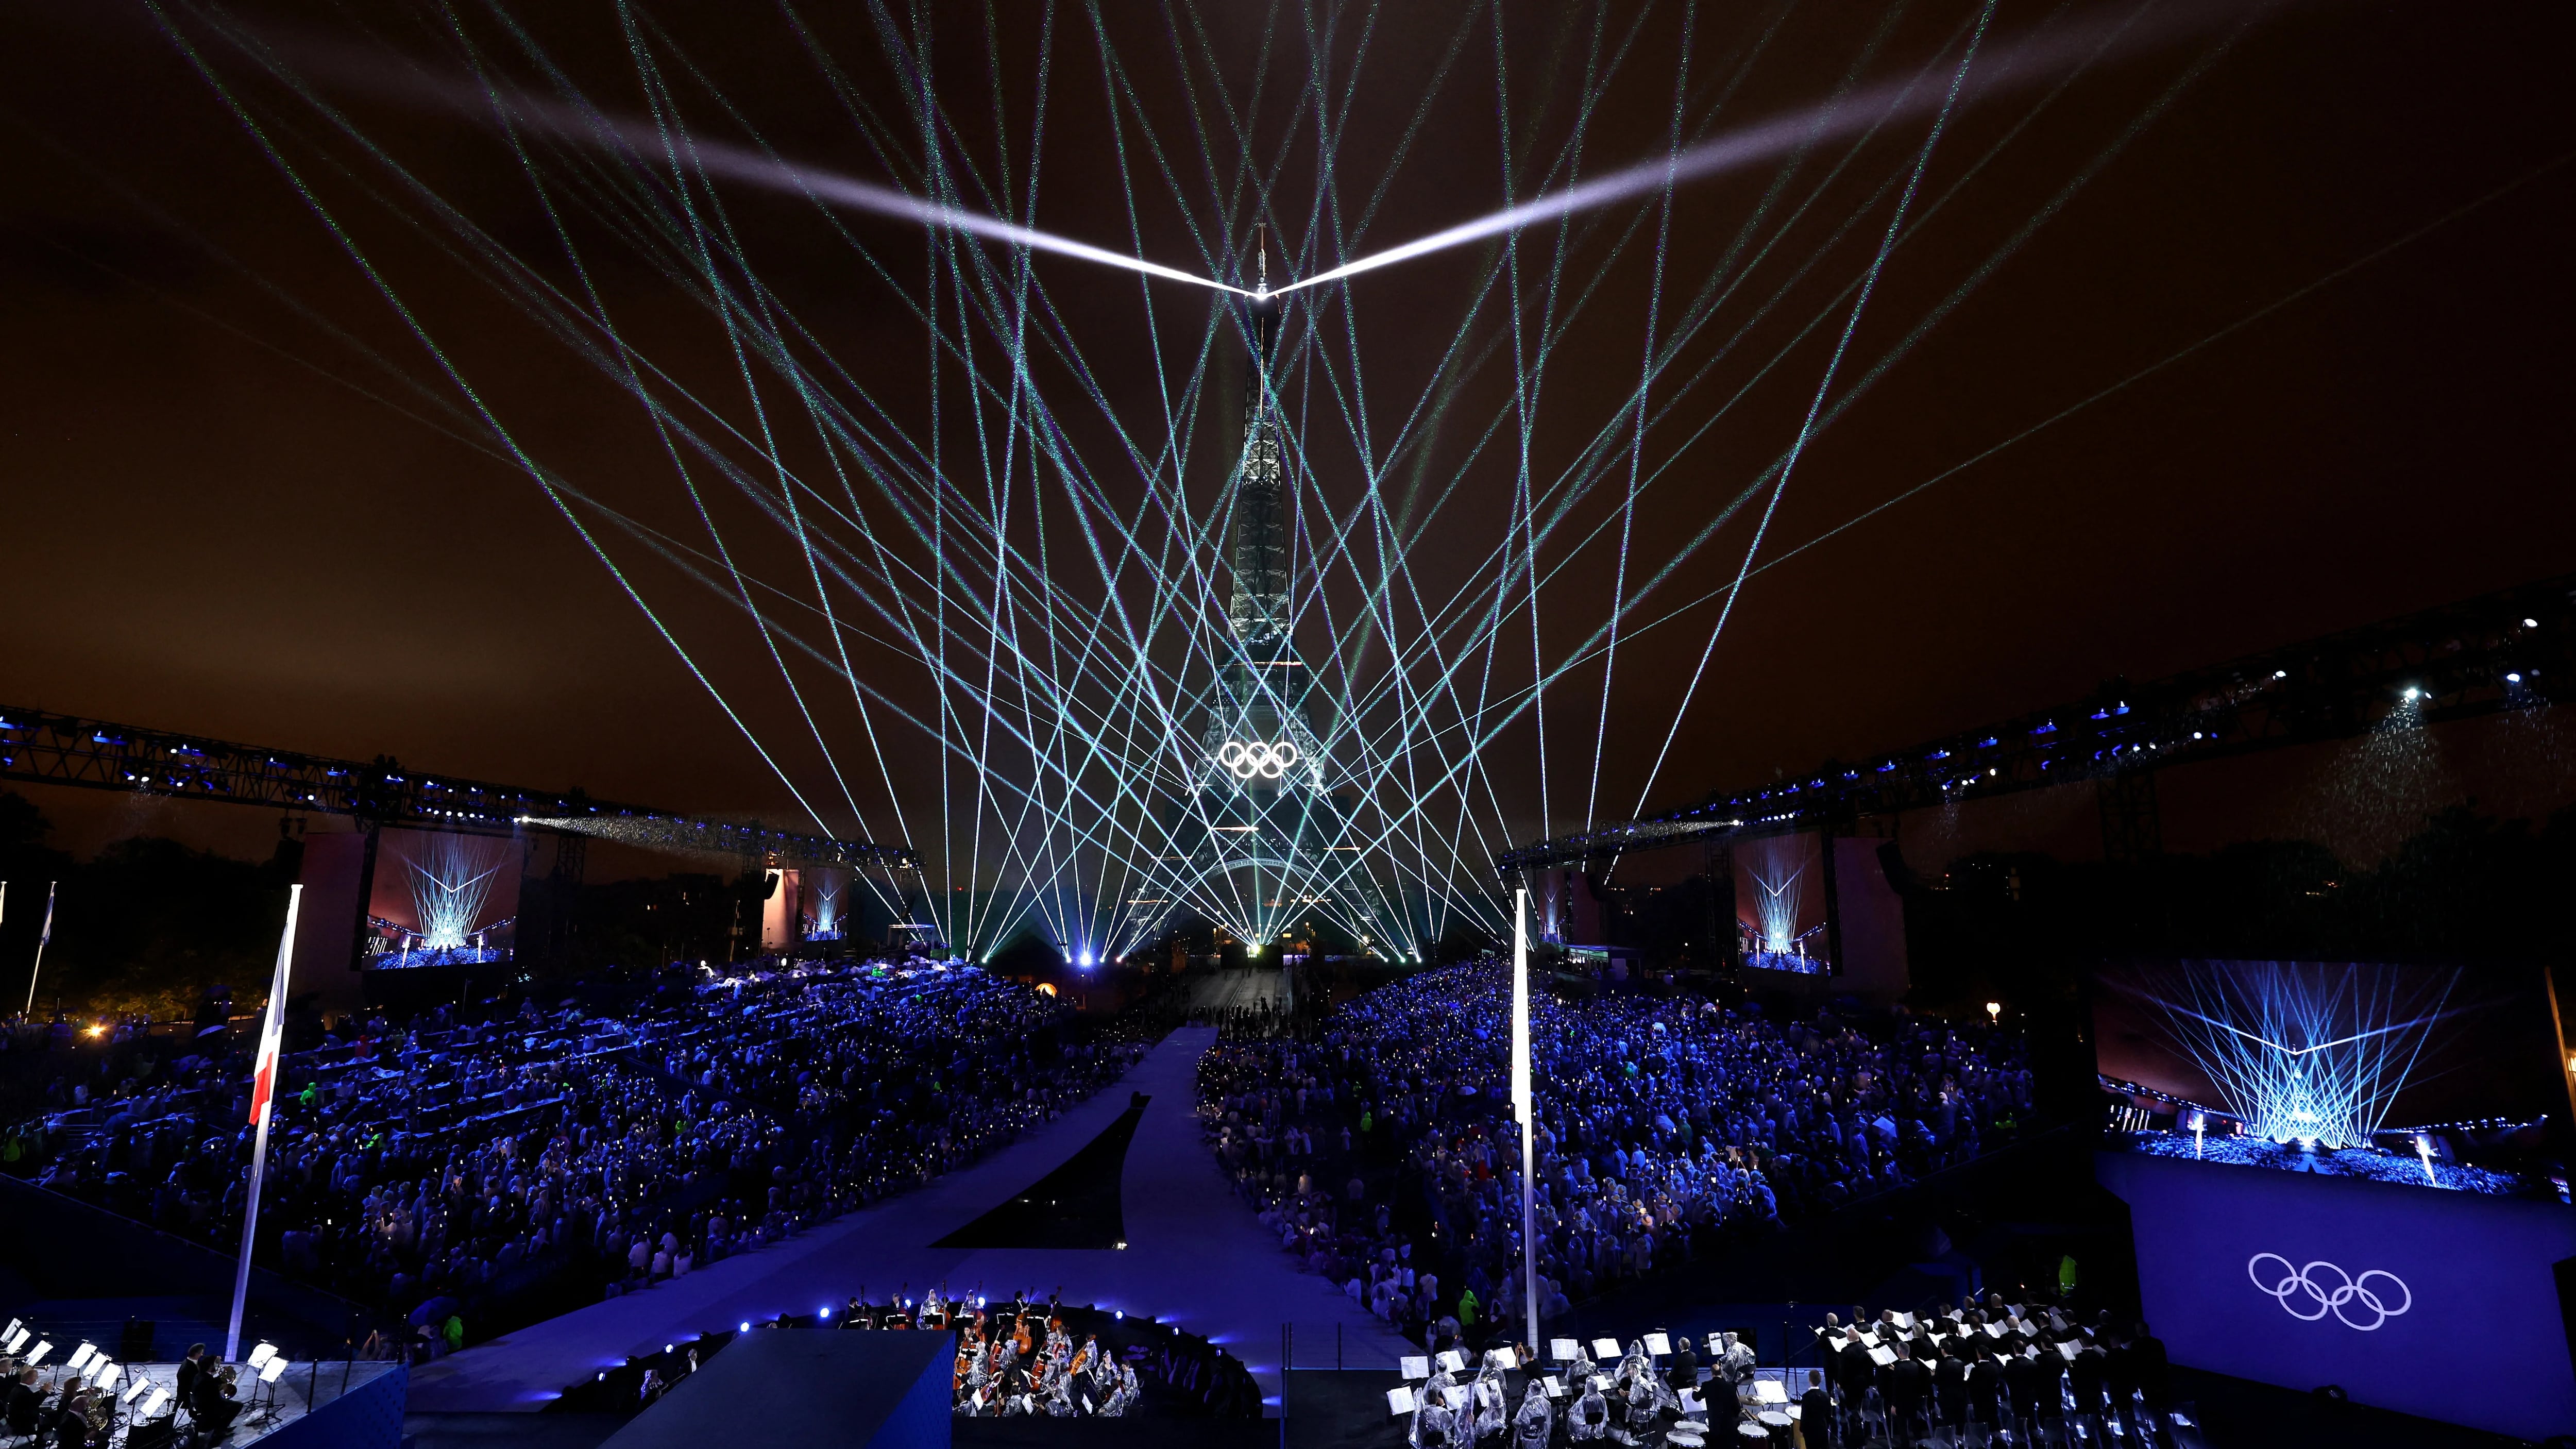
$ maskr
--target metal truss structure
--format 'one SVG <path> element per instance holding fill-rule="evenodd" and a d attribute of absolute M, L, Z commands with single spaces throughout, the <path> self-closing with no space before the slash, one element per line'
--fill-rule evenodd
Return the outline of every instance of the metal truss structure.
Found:
<path fill-rule="evenodd" d="M 788 864 L 880 869 L 917 875 L 921 863 L 912 849 L 773 830 L 588 798 L 581 791 L 546 791 L 412 771 L 387 756 L 368 763 L 256 747 L 31 709 L 0 705 L 0 779 L 152 794 L 354 817 L 377 824 L 506 835 L 533 828 L 579 835 L 611 833 L 671 849 L 758 858 Z"/>
<path fill-rule="evenodd" d="M 2083 781 L 2105 782 L 2119 796 L 2133 836 L 2143 832 L 2134 781 L 2164 767 L 2360 736 L 2402 715 L 2429 724 L 2557 703 L 2576 691 L 2576 575 L 2572 573 L 2139 684 L 2114 679 L 2083 700 L 1955 734 L 1855 764 L 1830 759 L 1805 776 L 1760 789 L 1716 794 L 1692 806 L 1609 828 L 1537 842 L 1497 855 L 1494 868 L 1507 885 L 1523 874 L 1695 841 L 1823 829 L 1843 834 L 1862 818 Z"/>

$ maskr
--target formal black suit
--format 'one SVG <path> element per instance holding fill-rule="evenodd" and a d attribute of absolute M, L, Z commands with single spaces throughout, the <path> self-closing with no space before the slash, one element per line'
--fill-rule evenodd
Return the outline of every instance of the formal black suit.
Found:
<path fill-rule="evenodd" d="M 1980 1423 L 1991 1426 L 2000 1423 L 2000 1397 L 2004 1382 L 2004 1367 L 1991 1358 L 1980 1358 L 1968 1366 L 1966 1389 L 1970 1411 Z"/>
<path fill-rule="evenodd" d="M 2150 1407 L 2161 1409 L 2169 1402 L 2169 1366 L 2165 1347 L 2159 1339 L 2142 1334 L 2132 1345 L 2138 1387 Z"/>
<path fill-rule="evenodd" d="M 1966 1365 L 1957 1357 L 1945 1354 L 1934 1362 L 1932 1369 L 1940 1420 L 1946 1424 L 1957 1425 L 1964 1421 L 1966 1398 Z"/>
<path fill-rule="evenodd" d="M 1698 1360 L 1686 1339 L 1676 1345 L 1676 1350 L 1672 1356 L 1667 1382 L 1676 1393 L 1695 1390 L 1698 1382 Z"/>
<path fill-rule="evenodd" d="M 1856 1342 L 1849 1342 L 1842 1349 L 1836 1366 L 1839 1376 L 1836 1380 L 1844 1403 L 1848 1406 L 1857 1407 L 1873 1387 L 1878 1387 L 1884 1396 L 1885 1389 L 1880 1383 L 1880 1367 L 1869 1357 L 1870 1349 Z"/>
<path fill-rule="evenodd" d="M 2104 1365 L 2106 1383 L 2114 1408 L 2126 1408 L 2138 1384 L 2134 1349 L 2128 1343 L 2114 1343 L 2105 1350 Z"/>
<path fill-rule="evenodd" d="M 1810 1449 L 1823 1449 L 1835 1443 L 1831 1400 L 1825 1390 L 1819 1387 L 1811 1387 L 1802 1394 L 1800 1400 L 1800 1416 L 1802 1436 Z"/>
<path fill-rule="evenodd" d="M 2079 1351 L 2069 1365 L 2068 1374 L 2079 1411 L 2090 1414 L 2101 1411 L 2107 1384 L 2106 1355 L 2099 1346 L 2088 1344 Z"/>
<path fill-rule="evenodd" d="M 1881 1370 L 1882 1392 L 1892 1410 L 1909 1423 L 1922 1410 L 1931 1382 L 1930 1372 L 1920 1360 L 1906 1357 L 1886 1366 Z"/>

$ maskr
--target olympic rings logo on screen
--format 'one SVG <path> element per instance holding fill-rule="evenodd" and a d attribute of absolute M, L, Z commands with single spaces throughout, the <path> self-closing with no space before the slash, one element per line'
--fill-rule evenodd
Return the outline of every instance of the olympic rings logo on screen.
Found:
<path fill-rule="evenodd" d="M 1263 779 L 1278 780 L 1299 760 L 1299 751 L 1292 741 L 1283 740 L 1274 743 L 1227 740 L 1217 751 L 1217 762 L 1241 780 Z"/>
<path fill-rule="evenodd" d="M 2249 1277 L 2259 1290 L 2275 1298 L 2291 1316 L 2308 1322 L 2320 1321 L 2330 1312 L 2346 1326 L 2362 1332 L 2377 1331 L 2388 1319 L 2405 1314 L 2412 1306 L 2411 1290 L 2401 1279 L 2384 1270 L 2367 1270 L 2354 1277 L 2332 1262 L 2316 1261 L 2299 1268 L 2281 1255 L 2266 1252 L 2255 1255 L 2247 1261 Z M 2259 1268 L 2266 1259 L 2277 1265 L 2277 1271 Z"/>

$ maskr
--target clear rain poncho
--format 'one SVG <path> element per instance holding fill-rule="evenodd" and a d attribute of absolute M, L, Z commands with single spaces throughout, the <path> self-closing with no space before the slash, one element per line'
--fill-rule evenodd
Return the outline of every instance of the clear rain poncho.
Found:
<path fill-rule="evenodd" d="M 1506 1424 L 1505 1386 L 1500 1368 L 1490 1361 L 1479 1375 L 1471 1390 L 1471 1426 L 1467 1437 L 1477 1442 L 1503 1431 Z"/>
<path fill-rule="evenodd" d="M 1522 1403 L 1510 1426 L 1510 1442 L 1513 1449 L 1546 1449 L 1551 1435 L 1554 1419 L 1554 1408 L 1546 1396 L 1544 1383 L 1534 1374 L 1530 1381 Z"/>
<path fill-rule="evenodd" d="M 1410 1449 L 1454 1449 L 1457 1443 L 1456 1416 L 1451 1406 L 1452 1387 L 1447 1384 L 1445 1373 L 1425 1382 L 1406 1438 Z"/>
<path fill-rule="evenodd" d="M 1596 1376 L 1587 1376 L 1583 1382 L 1583 1390 L 1569 1414 L 1569 1437 L 1578 1442 L 1603 1440 L 1609 1432 L 1612 1416 L 1609 1403 L 1602 1393 Z"/>

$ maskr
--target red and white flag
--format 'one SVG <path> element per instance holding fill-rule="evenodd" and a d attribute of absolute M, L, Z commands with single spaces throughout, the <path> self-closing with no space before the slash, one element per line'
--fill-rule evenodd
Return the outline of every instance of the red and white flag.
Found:
<path fill-rule="evenodd" d="M 278 952 L 273 982 L 269 993 L 256 1052 L 248 1123 L 254 1127 L 263 1126 L 274 1097 L 282 1044 L 283 1012 L 289 984 L 296 916 L 302 887 L 291 888 L 289 909 Z"/>

